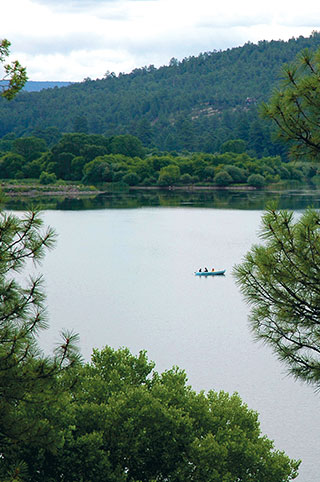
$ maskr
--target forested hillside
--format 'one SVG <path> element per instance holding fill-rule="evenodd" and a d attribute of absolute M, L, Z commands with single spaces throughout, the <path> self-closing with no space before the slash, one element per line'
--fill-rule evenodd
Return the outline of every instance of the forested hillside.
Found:
<path fill-rule="evenodd" d="M 280 70 L 282 65 L 293 60 L 299 51 L 305 48 L 316 49 L 320 44 L 320 33 L 315 32 L 308 38 L 301 37 L 287 41 L 262 41 L 257 44 L 247 43 L 243 47 L 205 53 L 179 61 L 171 59 L 170 64 L 157 69 L 152 65 L 134 70 L 129 74 L 119 74 L 107 73 L 104 79 L 96 80 L 86 79 L 82 82 L 63 87 L 46 89 L 39 92 L 22 92 L 10 104 L 3 98 L 0 102 L 0 137 L 13 132 L 17 137 L 34 135 L 48 139 L 48 132 L 68 132 L 79 132 L 109 136 L 129 133 L 139 137 L 146 147 L 156 147 L 162 150 L 217 152 L 225 141 L 232 139 L 241 139 L 246 142 L 247 150 L 250 154 L 258 157 L 272 155 L 283 154 L 282 148 L 270 142 L 270 125 L 258 117 L 257 108 L 260 102 L 267 99 L 280 78 Z"/>

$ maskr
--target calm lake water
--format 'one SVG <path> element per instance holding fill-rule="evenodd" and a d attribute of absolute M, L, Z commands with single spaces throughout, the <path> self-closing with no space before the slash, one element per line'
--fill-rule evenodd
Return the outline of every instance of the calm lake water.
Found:
<path fill-rule="evenodd" d="M 149 358 L 155 361 L 157 371 L 162 371 L 176 365 L 186 370 L 190 384 L 196 390 L 224 390 L 231 393 L 237 391 L 250 408 L 257 410 L 260 415 L 262 432 L 275 441 L 276 448 L 283 450 L 291 457 L 303 459 L 298 482 L 319 482 L 320 443 L 319 397 L 311 387 L 298 383 L 286 375 L 284 367 L 275 357 L 269 348 L 254 341 L 247 322 L 248 311 L 231 274 L 233 265 L 240 262 L 251 245 L 258 241 L 257 234 L 263 209 L 266 199 L 251 193 L 252 203 L 245 194 L 238 196 L 238 209 L 234 200 L 230 203 L 222 196 L 217 200 L 176 198 L 139 202 L 134 196 L 127 198 L 127 209 L 122 195 L 100 201 L 88 210 L 76 203 L 81 210 L 69 210 L 72 206 L 68 200 L 60 209 L 44 211 L 44 221 L 56 229 L 59 236 L 56 249 L 48 254 L 40 270 L 45 275 L 50 327 L 41 338 L 44 349 L 49 350 L 57 340 L 58 332 L 64 327 L 80 333 L 82 354 L 88 361 L 93 347 L 102 348 L 105 344 L 117 348 L 126 345 L 135 355 L 142 349 L 147 350 Z M 320 197 L 313 192 L 311 200 L 301 195 L 280 200 L 285 207 L 299 209 L 311 204 L 317 207 Z M 205 278 L 194 277 L 194 271 L 205 266 L 226 269 L 226 276 Z"/>

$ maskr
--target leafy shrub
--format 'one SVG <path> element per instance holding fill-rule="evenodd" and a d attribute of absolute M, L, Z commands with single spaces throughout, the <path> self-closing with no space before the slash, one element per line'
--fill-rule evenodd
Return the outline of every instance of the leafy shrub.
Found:
<path fill-rule="evenodd" d="M 159 173 L 158 184 L 161 186 L 168 186 L 174 184 L 179 180 L 180 176 L 180 170 L 178 166 L 172 164 L 165 167 L 161 168 Z"/>
<path fill-rule="evenodd" d="M 140 179 L 140 178 L 136 173 L 132 172 L 131 173 L 127 173 L 127 174 L 123 176 L 122 181 L 127 184 L 131 186 L 137 185 L 139 183 Z"/>
<path fill-rule="evenodd" d="M 50 184 L 54 184 L 57 180 L 57 178 L 55 174 L 53 173 L 49 173 L 45 171 L 43 171 L 40 176 L 39 180 L 41 184 L 47 185 Z"/>
<path fill-rule="evenodd" d="M 17 172 L 22 170 L 25 160 L 20 154 L 12 153 L 14 152 L 9 152 L 2 157 L 0 161 L 0 174 L 1 178 L 5 179 L 6 178 L 15 178 Z"/>
<path fill-rule="evenodd" d="M 86 184 L 91 183 L 111 182 L 113 180 L 113 176 L 112 165 L 108 161 L 104 159 L 104 156 L 98 157 L 86 164 L 83 169 L 84 176 L 83 177 L 82 182 Z"/>
<path fill-rule="evenodd" d="M 253 174 L 248 177 L 247 183 L 251 186 L 259 188 L 263 187 L 265 184 L 265 177 L 259 174 Z"/>
<path fill-rule="evenodd" d="M 190 174 L 186 173 L 182 175 L 181 174 L 180 181 L 181 183 L 186 184 L 191 184 L 193 182 L 193 178 Z"/>
<path fill-rule="evenodd" d="M 216 185 L 221 186 L 226 186 L 230 184 L 233 180 L 229 173 L 223 170 L 219 172 L 218 172 L 214 178 L 214 181 Z"/>
<path fill-rule="evenodd" d="M 246 182 L 246 176 L 247 178 L 245 170 L 236 166 L 230 165 L 232 166 L 225 166 L 225 169 L 232 178 L 232 181 L 236 183 Z"/>

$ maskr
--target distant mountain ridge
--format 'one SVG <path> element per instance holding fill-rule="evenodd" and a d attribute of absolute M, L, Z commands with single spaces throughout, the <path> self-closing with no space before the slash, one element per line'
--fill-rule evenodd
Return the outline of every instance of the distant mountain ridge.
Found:
<path fill-rule="evenodd" d="M 72 84 L 72 82 L 64 81 L 27 81 L 23 89 L 23 91 L 30 92 L 38 92 L 44 89 L 52 88 L 56 87 L 60 88 L 61 87 L 66 87 Z"/>
<path fill-rule="evenodd" d="M 138 136 L 146 146 L 170 151 L 177 150 L 216 152 L 225 141 L 238 138 L 245 141 L 248 149 L 256 155 L 273 155 L 280 152 L 282 148 L 274 146 L 270 139 L 270 126 L 256 115 L 259 102 L 267 100 L 279 80 L 282 65 L 293 60 L 301 49 L 308 48 L 314 50 L 320 46 L 320 33 L 314 32 L 310 37 L 293 38 L 288 41 L 262 41 L 255 44 L 249 42 L 243 46 L 222 51 L 207 52 L 181 60 L 172 59 L 169 65 L 157 68 L 152 65 L 135 69 L 130 74 L 107 74 L 104 79 L 92 80 L 88 78 L 78 83 L 53 83 L 55 87 L 69 84 L 63 88 L 43 88 L 39 91 L 22 92 L 11 103 L 0 98 L 0 137 L 12 132 L 18 135 L 42 135 L 43 130 L 54 127 L 61 132 L 83 132 L 108 136 L 129 133 Z"/>

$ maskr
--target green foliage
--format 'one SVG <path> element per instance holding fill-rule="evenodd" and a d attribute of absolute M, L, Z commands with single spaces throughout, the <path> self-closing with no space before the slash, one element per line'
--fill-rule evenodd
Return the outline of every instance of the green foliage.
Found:
<path fill-rule="evenodd" d="M 83 175 L 83 169 L 86 162 L 85 158 L 82 156 L 77 156 L 72 159 L 71 164 L 71 176 L 70 176 L 72 180 L 81 180 Z"/>
<path fill-rule="evenodd" d="M 193 181 L 193 177 L 188 173 L 186 173 L 182 175 L 181 174 L 180 181 L 183 184 L 191 184 Z"/>
<path fill-rule="evenodd" d="M 104 147 L 110 153 L 109 145 L 111 140 L 101 135 L 88 135 L 84 133 L 69 133 L 63 135 L 57 144 L 56 143 L 52 149 L 52 153 L 55 155 L 58 155 L 63 152 L 71 153 L 74 156 L 79 156 L 86 152 L 89 146 Z M 101 155 L 100 150 L 97 155 Z M 91 155 L 89 160 L 92 160 Z"/>
<path fill-rule="evenodd" d="M 24 157 L 24 159 L 28 162 L 32 161 L 41 156 L 41 154 L 47 150 L 47 147 L 45 142 L 43 139 L 34 137 L 21 137 L 23 138 L 18 138 L 13 141 L 13 152 L 14 152 Z"/>
<path fill-rule="evenodd" d="M 46 185 L 50 184 L 54 184 L 57 180 L 56 175 L 53 173 L 49 173 L 45 171 L 43 171 L 40 176 L 39 179 L 40 183 Z"/>
<path fill-rule="evenodd" d="M 6 154 L 0 159 L 0 176 L 5 179 L 8 178 L 13 178 L 18 177 L 17 175 L 22 169 L 25 161 L 23 157 L 21 155 L 10 152 Z"/>
<path fill-rule="evenodd" d="M 128 173 L 122 177 L 122 181 L 131 186 L 137 185 L 139 183 L 140 179 L 140 178 L 136 173 L 132 172 L 130 173 Z"/>
<path fill-rule="evenodd" d="M 286 65 L 283 69 L 283 81 L 279 90 L 275 91 L 269 103 L 262 106 L 262 112 L 264 117 L 272 119 L 278 128 L 278 137 L 282 140 L 290 143 L 291 147 L 290 153 L 293 158 L 299 157 L 310 159 L 319 159 L 320 155 L 320 130 L 318 121 L 320 108 L 320 86 L 319 82 L 320 70 L 320 48 L 314 53 L 305 48 L 298 56 L 295 62 L 290 65 Z"/>
<path fill-rule="evenodd" d="M 38 127 L 31 131 L 31 136 L 32 136 L 43 139 L 46 143 L 47 146 L 51 147 L 55 144 L 58 143 L 62 135 L 57 127 L 50 127 L 42 128 Z"/>
<path fill-rule="evenodd" d="M 0 40 L 0 62 L 4 71 L 4 74 L 0 81 L 1 94 L 0 95 L 8 100 L 12 100 L 23 87 L 27 80 L 26 70 L 18 61 L 14 61 L 10 64 L 4 64 L 6 60 L 10 53 L 10 47 L 11 43 L 6 39 Z"/>
<path fill-rule="evenodd" d="M 236 166 L 225 166 L 224 170 L 231 176 L 233 182 L 236 183 L 242 183 L 246 182 L 247 174 L 245 170 Z"/>
<path fill-rule="evenodd" d="M 310 179 L 310 180 L 312 184 L 316 186 L 320 186 L 320 175 L 316 175 L 314 176 Z"/>
<path fill-rule="evenodd" d="M 137 137 L 127 134 L 125 135 L 116 136 L 111 139 L 110 145 L 110 149 L 112 153 L 117 154 L 122 154 L 129 157 L 139 157 L 143 158 L 145 154 L 145 151 L 141 141 Z"/>
<path fill-rule="evenodd" d="M 221 170 L 215 175 L 214 180 L 215 184 L 219 186 L 228 186 L 233 180 L 231 176 L 227 171 L 223 170 Z"/>
<path fill-rule="evenodd" d="M 50 167 L 50 172 L 52 169 L 52 171 L 57 177 L 58 178 L 67 179 L 71 179 L 72 175 L 71 169 L 72 163 L 73 160 L 75 156 L 72 153 L 68 152 L 60 152 L 60 153 L 56 155 L 51 157 L 51 162 L 49 163 Z"/>
<path fill-rule="evenodd" d="M 86 133 L 103 134 L 108 137 L 131 134 L 138 136 L 146 147 L 156 146 L 161 150 L 219 152 L 222 145 L 229 140 L 241 139 L 254 156 L 285 154 L 286 148 L 273 143 L 271 139 L 272 130 L 268 122 L 259 119 L 257 105 L 267 100 L 278 81 L 279 69 L 283 63 L 292 61 L 298 52 L 307 47 L 313 49 L 319 47 L 319 34 L 315 32 L 308 38 L 292 38 L 287 42 L 279 41 L 248 43 L 241 47 L 220 51 L 206 52 L 157 69 L 151 66 L 133 70 L 130 74 L 109 75 L 100 80 L 75 83 L 61 89 L 45 89 L 40 92 L 24 92 L 9 106 L 0 101 L 0 137 L 14 130 L 19 135 L 32 136 L 39 126 L 39 112 L 41 112 L 41 130 L 56 127 L 60 133 L 78 130 Z M 141 153 L 122 150 L 123 155 L 141 157 Z"/>
<path fill-rule="evenodd" d="M 161 374 L 154 371 L 154 363 L 149 362 L 145 351 L 134 357 L 126 348 L 116 350 L 106 346 L 102 351 L 94 350 L 91 363 L 78 368 L 78 382 L 72 390 L 72 398 L 77 403 L 69 404 L 63 416 L 65 423 L 73 427 L 65 439 L 64 445 L 54 455 L 43 452 L 40 461 L 37 453 L 27 453 L 31 482 L 44 482 L 62 479 L 66 482 L 85 480 L 89 482 L 103 482 L 107 480 L 117 482 L 149 482 L 155 480 L 179 481 L 183 482 L 192 481 L 252 480 L 258 482 L 285 482 L 295 478 L 299 463 L 288 458 L 284 453 L 274 450 L 272 442 L 261 435 L 257 414 L 248 408 L 236 394 L 230 396 L 223 392 L 195 393 L 188 384 L 185 373 L 176 367 Z"/>
<path fill-rule="evenodd" d="M 159 172 L 161 168 L 165 167 L 169 165 L 173 162 L 173 158 L 172 157 L 167 155 L 163 156 L 154 155 L 153 157 L 152 155 L 152 162 L 153 170 Z"/>
<path fill-rule="evenodd" d="M 43 164 L 42 166 L 41 158 L 39 158 L 35 160 L 28 163 L 24 163 L 22 167 L 23 177 L 26 178 L 35 178 L 33 179 L 39 178 L 42 172 Z M 16 177 L 18 176 L 13 176 Z"/>
<path fill-rule="evenodd" d="M 310 162 L 291 163 L 283 162 L 280 156 L 264 156 L 260 158 L 252 157 L 245 153 L 226 152 L 222 154 L 199 153 L 150 153 L 143 158 L 127 156 L 120 153 L 111 153 L 111 149 L 127 152 L 127 136 L 107 137 L 100 135 L 89 135 L 82 133 L 64 134 L 58 143 L 47 149 L 43 139 L 34 137 L 17 137 L 9 135 L 2 141 L 4 149 L 2 156 L 0 151 L 0 178 L 7 179 L 39 178 L 42 172 L 54 174 L 57 179 L 79 181 L 91 184 L 107 182 L 122 182 L 124 177 L 128 176 L 124 182 L 130 185 L 155 185 L 166 186 L 179 184 L 202 183 L 200 184 L 212 183 L 217 178 L 217 185 L 246 184 L 250 177 L 250 185 L 256 181 L 257 186 L 261 184 L 261 176 L 263 176 L 265 185 L 283 180 L 294 180 L 315 185 L 318 167 Z M 138 140 L 129 136 L 134 145 L 139 145 Z M 122 150 L 121 141 L 126 142 Z M 259 176 L 249 177 L 253 174 Z"/>
<path fill-rule="evenodd" d="M 236 279 L 246 299 L 252 306 L 250 321 L 255 336 L 270 345 L 278 356 L 286 365 L 290 373 L 296 377 L 313 384 L 318 390 L 320 386 L 320 310 L 320 273 L 319 269 L 320 259 L 320 216 L 318 212 L 310 209 L 304 212 L 299 219 L 295 221 L 292 213 L 285 211 L 277 211 L 270 206 L 262 220 L 261 238 L 265 240 L 265 245 L 255 245 L 246 256 L 243 263 L 235 267 Z"/>
<path fill-rule="evenodd" d="M 0 151 L 7 152 L 12 151 L 13 147 L 13 142 L 16 137 L 15 134 L 11 133 L 10 134 L 6 134 L 0 141 Z"/>
<path fill-rule="evenodd" d="M 38 333 L 47 326 L 41 275 L 31 278 L 24 284 L 19 283 L 21 276 L 17 278 L 17 273 L 23 274 L 28 260 L 39 262 L 44 254 L 44 250 L 53 247 L 55 235 L 52 229 L 42 230 L 42 221 L 37 213 L 31 212 L 23 218 L 0 212 L 0 439 L 1 453 L 0 480 L 29 480 L 24 474 L 27 462 L 24 457 L 24 450 L 38 451 L 44 449 L 50 452 L 55 451 L 63 442 L 63 429 L 55 423 L 69 389 L 72 384 L 71 379 L 62 384 L 60 378 L 63 372 L 78 363 L 79 358 L 75 344 L 77 336 L 65 332 L 52 357 L 44 357 L 39 348 L 37 340 Z"/>
<path fill-rule="evenodd" d="M 112 166 L 108 160 L 108 156 L 101 156 L 88 163 L 84 166 L 83 173 L 84 173 L 83 180 L 85 184 L 99 183 L 106 182 L 111 182 L 113 177 L 112 172 Z"/>
<path fill-rule="evenodd" d="M 103 156 L 109 153 L 109 149 L 106 146 L 93 144 L 84 144 L 80 151 L 81 155 L 84 159 L 85 163 L 87 163 L 95 159 L 95 158 L 99 156 Z"/>
<path fill-rule="evenodd" d="M 223 153 L 227 152 L 231 152 L 240 154 L 246 151 L 246 143 L 244 140 L 240 139 L 232 139 L 234 140 L 229 140 L 223 143 L 220 150 Z"/>
<path fill-rule="evenodd" d="M 159 172 L 158 183 L 161 186 L 168 186 L 174 184 L 179 180 L 180 176 L 180 170 L 178 166 L 173 164 L 169 165 L 161 168 Z"/>
<path fill-rule="evenodd" d="M 265 186 L 265 177 L 260 174 L 253 174 L 248 177 L 248 181 L 247 181 L 249 185 L 255 187 L 260 188 Z"/>
<path fill-rule="evenodd" d="M 86 117 L 82 115 L 78 115 L 74 120 L 73 127 L 74 132 L 83 133 L 88 133 L 88 123 Z"/>

